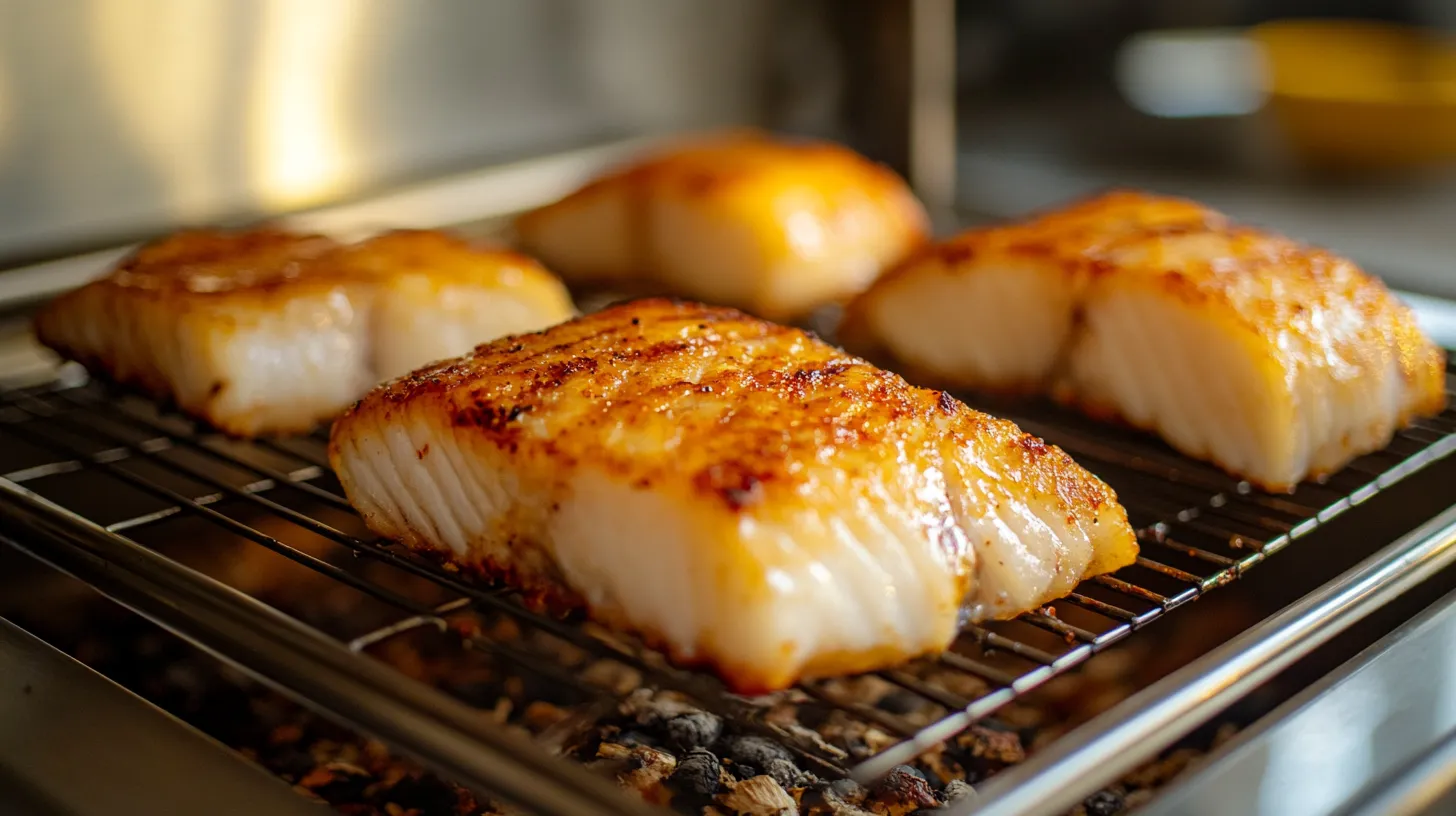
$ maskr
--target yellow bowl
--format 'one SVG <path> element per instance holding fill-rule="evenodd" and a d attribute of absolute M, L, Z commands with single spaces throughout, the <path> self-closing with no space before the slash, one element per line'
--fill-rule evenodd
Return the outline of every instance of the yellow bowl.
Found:
<path fill-rule="evenodd" d="M 1307 162 L 1322 167 L 1353 169 L 1412 167 L 1456 161 L 1456 43 L 1421 29 L 1365 22 L 1323 21 L 1283 21 L 1254 27 L 1250 37 L 1262 47 L 1266 63 L 1268 109 L 1296 153 Z"/>

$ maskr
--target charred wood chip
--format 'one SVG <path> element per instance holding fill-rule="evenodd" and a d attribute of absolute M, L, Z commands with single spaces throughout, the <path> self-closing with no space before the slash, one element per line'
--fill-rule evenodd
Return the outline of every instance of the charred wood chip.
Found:
<path fill-rule="evenodd" d="M 818 779 L 814 775 L 803 770 L 791 760 L 775 759 L 770 761 L 764 769 L 766 773 L 786 789 L 803 788 L 817 783 Z"/>
<path fill-rule="evenodd" d="M 753 735 L 732 736 L 724 740 L 723 753 L 737 763 L 753 765 L 766 769 L 776 760 L 793 762 L 793 755 L 787 748 L 767 738 Z"/>
<path fill-rule="evenodd" d="M 614 741 L 626 746 L 635 746 L 658 747 L 660 742 L 654 737 L 641 731 L 635 730 L 622 731 L 614 740 Z"/>
<path fill-rule="evenodd" d="M 1026 754 L 1020 735 L 1016 732 L 987 726 L 983 723 L 972 726 L 957 738 L 957 743 L 973 757 L 993 763 L 1004 765 L 1014 764 L 1025 760 Z"/>
<path fill-rule="evenodd" d="M 717 756 L 707 750 L 697 749 L 690 752 L 679 761 L 675 770 L 667 781 L 668 788 L 691 797 L 700 797 L 705 799 L 713 796 L 719 790 L 721 764 Z"/>
<path fill-rule="evenodd" d="M 845 778 L 832 781 L 829 786 L 833 793 L 848 803 L 857 805 L 862 803 L 869 797 L 869 791 L 859 783 L 851 779 Z"/>
<path fill-rule="evenodd" d="M 747 764 L 735 763 L 730 762 L 725 766 L 729 772 L 735 779 L 742 780 L 762 775 L 763 771 L 757 766 Z"/>
<path fill-rule="evenodd" d="M 618 776 L 619 784 L 651 803 L 665 805 L 672 799 L 668 781 L 675 772 L 679 764 L 670 754 L 651 748 L 639 747 L 632 749 L 625 763 L 626 771 Z"/>
<path fill-rule="evenodd" d="M 859 806 L 867 797 L 867 791 L 853 783 L 858 790 L 854 796 L 843 795 L 847 789 L 842 786 L 836 788 L 837 782 L 850 782 L 850 780 L 837 780 L 834 784 L 823 784 L 812 787 L 804 791 L 801 797 L 801 812 L 806 816 L 864 816 L 870 812 Z"/>
<path fill-rule="evenodd" d="M 970 784 L 962 780 L 952 780 L 945 787 L 941 793 L 941 797 L 946 804 L 951 804 L 975 795 L 975 790 Z"/>
<path fill-rule="evenodd" d="M 897 715 L 909 715 L 927 706 L 927 702 L 917 694 L 903 689 L 897 689 L 880 698 L 876 705 L 881 709 L 889 713 Z"/>
<path fill-rule="evenodd" d="M 1083 808 L 1088 816 L 1116 816 L 1124 811 L 1125 803 L 1123 796 L 1112 790 L 1103 790 L 1094 794 L 1083 802 Z"/>
<path fill-rule="evenodd" d="M 710 747 L 719 739 L 723 730 L 723 724 L 721 718 L 706 712 L 700 711 L 679 715 L 668 720 L 665 726 L 666 741 L 669 747 L 681 752 Z"/>
<path fill-rule="evenodd" d="M 900 765 L 893 769 L 876 784 L 868 800 L 868 806 L 871 811 L 888 816 L 905 816 L 919 809 L 937 807 L 940 803 L 923 775 L 910 766 Z"/>
<path fill-rule="evenodd" d="M 795 801 L 781 785 L 770 776 L 764 775 L 741 781 L 730 791 L 717 798 L 718 804 L 722 807 L 741 816 L 780 816 L 797 813 L 798 807 Z"/>

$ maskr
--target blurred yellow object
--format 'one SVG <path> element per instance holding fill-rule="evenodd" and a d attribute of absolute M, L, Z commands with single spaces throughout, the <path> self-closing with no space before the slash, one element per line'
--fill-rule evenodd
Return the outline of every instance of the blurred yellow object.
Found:
<path fill-rule="evenodd" d="M 1356 170 L 1410 167 L 1456 161 L 1456 41 L 1427 30 L 1370 22 L 1340 21 L 1282 21 L 1256 26 L 1249 34 L 1265 53 L 1269 110 L 1301 159 L 1322 168 Z"/>

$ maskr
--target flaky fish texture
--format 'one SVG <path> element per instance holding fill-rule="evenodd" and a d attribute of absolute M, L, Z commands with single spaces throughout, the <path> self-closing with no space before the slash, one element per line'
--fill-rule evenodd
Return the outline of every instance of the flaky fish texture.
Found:
<path fill-rule="evenodd" d="M 531 259 L 510 252 L 477 248 L 455 237 L 432 231 L 399 231 L 347 246 L 323 237 L 262 228 L 244 231 L 189 230 L 144 246 L 106 276 L 55 300 L 37 316 L 34 329 L 43 344 L 121 383 L 141 388 L 226 432 L 242 436 L 303 431 L 337 414 L 377 383 L 438 359 L 456 356 L 483 342 L 507 334 L 538 329 L 569 318 L 574 310 L 563 285 Z"/>
<path fill-rule="evenodd" d="M 947 647 L 962 620 L 1012 616 L 1066 594 L 1084 577 L 1114 570 L 1135 560 L 1136 539 L 1112 490 L 1054 447 L 936 391 L 922 389 L 802 333 L 725 308 L 665 300 L 642 300 L 608 308 L 535 334 L 502 339 L 374 390 L 334 425 L 329 456 L 350 500 L 373 530 L 476 576 L 503 580 L 548 607 L 583 608 L 600 621 L 641 635 L 683 663 L 709 665 L 741 692 L 783 688 L 799 678 L 872 669 Z"/>
<path fill-rule="evenodd" d="M 923 251 L 884 277 L 848 308 L 841 336 L 849 349 L 902 366 L 915 381 L 1004 392 L 1048 392 L 1063 402 L 1158 433 L 1173 447 L 1269 490 L 1289 491 L 1302 480 L 1334 472 L 1359 455 L 1382 448 L 1411 419 L 1440 412 L 1445 404 L 1444 353 L 1421 332 L 1412 314 L 1383 284 L 1340 256 L 1231 221 L 1191 201 L 1120 190 L 1021 222 L 970 231 Z"/>
<path fill-rule="evenodd" d="M 922 207 L 899 176 L 842 146 L 820 142 L 785 142 L 749 131 L 694 141 L 598 179 L 560 201 L 522 216 L 515 225 L 523 246 L 571 282 L 609 287 L 652 288 L 700 300 L 742 308 L 769 319 L 790 320 L 855 294 L 926 238 L 928 221 Z"/>

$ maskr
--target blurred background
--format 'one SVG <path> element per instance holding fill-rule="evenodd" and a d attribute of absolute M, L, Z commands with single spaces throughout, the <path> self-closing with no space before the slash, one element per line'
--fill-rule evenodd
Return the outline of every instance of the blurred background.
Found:
<path fill-rule="evenodd" d="M 1007 216 L 1104 186 L 1128 184 L 1195 196 L 1246 219 L 1346 252 L 1403 289 L 1456 297 L 1456 54 L 1447 36 L 1456 26 L 1456 3 L 1433 0 L 673 0 L 207 0 L 0 0 L 0 269 L 135 240 L 187 223 L 245 219 L 365 196 L 404 183 L 634 135 L 744 123 L 840 139 L 907 173 L 948 224 Z"/>

